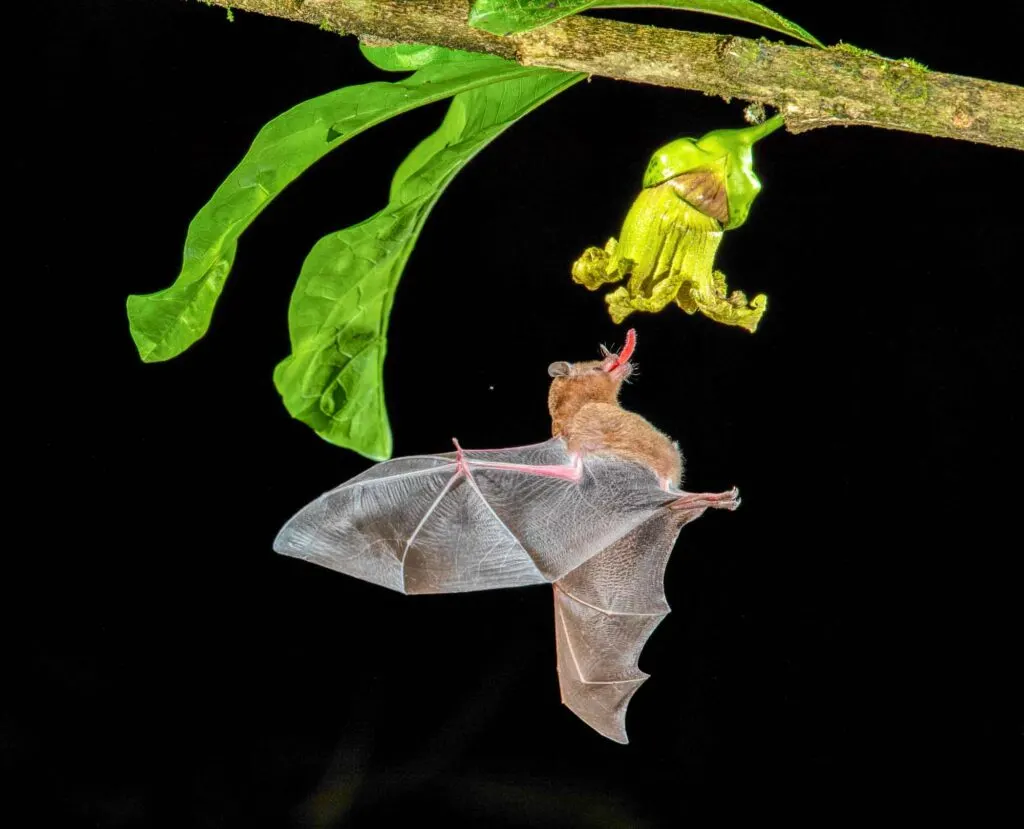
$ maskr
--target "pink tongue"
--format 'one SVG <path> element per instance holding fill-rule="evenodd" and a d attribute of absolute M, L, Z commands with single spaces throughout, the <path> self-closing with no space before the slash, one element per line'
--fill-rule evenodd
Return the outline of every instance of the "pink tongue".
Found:
<path fill-rule="evenodd" d="M 636 333 L 635 329 L 631 329 L 627 332 L 626 341 L 621 352 L 617 356 L 615 361 L 605 370 L 609 372 L 613 371 L 625 363 L 629 361 L 635 349 L 636 343 Z"/>

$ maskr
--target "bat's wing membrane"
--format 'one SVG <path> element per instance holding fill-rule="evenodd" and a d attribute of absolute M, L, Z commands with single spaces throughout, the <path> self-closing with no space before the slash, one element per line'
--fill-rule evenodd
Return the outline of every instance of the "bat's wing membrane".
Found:
<path fill-rule="evenodd" d="M 653 474 L 640 466 L 602 458 L 589 458 L 577 468 L 560 438 L 540 444 L 516 448 L 402 458 L 379 464 L 310 503 L 285 525 L 274 544 L 275 550 L 405 593 L 463 592 L 555 581 L 650 517 L 667 501 Z"/>
<path fill-rule="evenodd" d="M 673 499 L 660 488 L 655 474 L 646 467 L 609 457 L 589 456 L 582 460 L 575 481 L 539 474 L 544 468 L 569 470 L 574 462 L 561 439 L 513 450 L 465 453 L 475 484 L 495 514 L 530 554 L 540 571 L 553 583 L 643 523 Z"/>
<path fill-rule="evenodd" d="M 310 503 L 284 526 L 273 545 L 277 552 L 300 558 L 403 593 L 460 592 L 547 582 L 516 538 L 501 524 L 451 458 L 426 456 L 400 459 L 380 464 Z"/>
<path fill-rule="evenodd" d="M 628 742 L 625 726 L 627 704 L 648 675 L 638 668 L 638 658 L 649 636 L 670 610 L 664 592 L 664 571 L 681 527 L 702 512 L 680 512 L 664 509 L 554 583 L 558 670 L 563 702 L 597 732 L 620 743 Z"/>

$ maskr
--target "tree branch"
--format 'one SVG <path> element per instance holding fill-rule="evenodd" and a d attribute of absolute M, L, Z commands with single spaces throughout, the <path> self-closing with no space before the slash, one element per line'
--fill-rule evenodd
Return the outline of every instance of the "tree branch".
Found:
<path fill-rule="evenodd" d="M 528 66 L 538 66 L 698 91 L 728 99 L 738 98 L 772 105 L 781 112 L 791 133 L 835 125 L 863 125 L 964 140 L 1024 150 L 1024 89 L 1013 85 L 930 71 L 912 62 L 891 60 L 845 46 L 817 49 L 738 37 L 691 33 L 580 16 L 569 17 L 534 32 L 503 38 L 470 28 L 466 23 L 470 0 L 203 0 L 207 3 L 315 24 L 368 39 L 424 43 L 498 55 Z"/>

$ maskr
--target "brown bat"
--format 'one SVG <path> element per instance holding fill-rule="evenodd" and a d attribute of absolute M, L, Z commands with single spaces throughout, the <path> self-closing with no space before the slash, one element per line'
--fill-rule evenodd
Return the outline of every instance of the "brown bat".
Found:
<path fill-rule="evenodd" d="M 677 445 L 638 415 L 622 409 L 617 400 L 622 383 L 632 372 L 636 334 L 631 329 L 618 356 L 604 349 L 602 361 L 551 364 L 549 401 L 553 438 L 543 443 L 510 449 L 463 450 L 455 440 L 455 452 L 399 458 L 376 465 L 308 505 L 282 528 L 273 549 L 406 594 L 461 592 L 548 583 L 554 586 L 557 663 L 563 702 L 595 730 L 613 740 L 626 744 L 625 715 L 630 698 L 648 676 L 637 668 L 644 642 L 669 611 L 663 588 L 664 569 L 681 527 L 710 508 L 735 509 L 739 504 L 737 489 L 721 493 L 688 493 L 679 489 L 683 463 Z"/>

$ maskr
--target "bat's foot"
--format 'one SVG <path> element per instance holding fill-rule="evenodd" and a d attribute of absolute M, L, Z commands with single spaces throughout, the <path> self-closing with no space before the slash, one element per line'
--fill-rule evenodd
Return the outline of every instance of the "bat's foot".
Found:
<path fill-rule="evenodd" d="M 718 493 L 687 493 L 670 504 L 668 508 L 678 510 L 692 510 L 712 508 L 734 510 L 740 505 L 739 490 L 734 486 L 730 491 Z"/>

